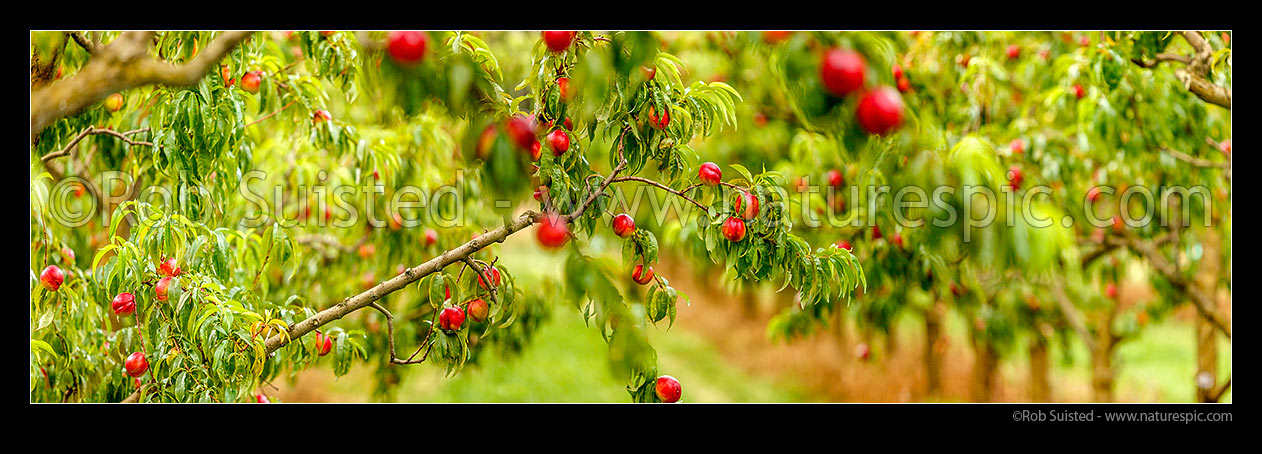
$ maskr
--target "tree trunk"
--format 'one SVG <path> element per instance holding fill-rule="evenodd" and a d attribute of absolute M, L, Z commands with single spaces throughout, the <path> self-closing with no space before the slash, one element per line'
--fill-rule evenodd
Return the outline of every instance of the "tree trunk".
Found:
<path fill-rule="evenodd" d="M 1029 347 L 1030 369 L 1030 397 L 1032 402 L 1051 402 L 1050 388 L 1049 365 L 1047 341 L 1041 334 L 1035 333 L 1030 342 Z"/>
<path fill-rule="evenodd" d="M 1107 331 L 1102 335 L 1098 337 L 1098 348 L 1092 352 L 1092 369 L 1093 375 L 1092 382 L 1094 401 L 1102 403 L 1108 403 L 1113 401 L 1113 387 L 1115 374 L 1112 363 L 1113 344 L 1114 340 Z"/>
<path fill-rule="evenodd" d="M 1198 313 L 1196 325 L 1197 349 L 1197 372 L 1194 376 L 1197 402 L 1211 403 L 1218 401 L 1217 384 L 1218 373 L 1217 362 L 1217 332 L 1208 319 Z M 1215 296 L 1213 300 L 1216 306 L 1206 308 L 1217 313 L 1222 313 L 1217 296 L 1216 287 L 1219 266 L 1218 237 L 1214 232 L 1206 232 L 1202 239 L 1205 251 L 1201 261 L 1202 265 L 1196 277 L 1195 285 L 1206 294 Z"/>
<path fill-rule="evenodd" d="M 998 360 L 996 352 L 988 343 L 975 339 L 973 343 L 975 354 L 973 388 L 973 402 L 991 402 L 993 398 L 997 376 L 996 372 Z"/>
<path fill-rule="evenodd" d="M 937 305 L 924 312 L 925 338 L 923 358 L 926 375 L 926 394 L 930 397 L 939 397 L 941 393 L 941 355 L 937 348 L 941 329 L 941 316 L 938 305 Z"/>

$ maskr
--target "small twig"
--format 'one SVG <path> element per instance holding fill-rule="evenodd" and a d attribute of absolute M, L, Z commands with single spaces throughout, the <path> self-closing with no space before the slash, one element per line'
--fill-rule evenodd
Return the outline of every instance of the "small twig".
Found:
<path fill-rule="evenodd" d="M 114 136 L 133 146 L 137 145 L 154 146 L 152 142 L 131 140 L 128 136 L 143 132 L 149 132 L 149 128 L 138 129 L 121 133 L 111 129 L 101 128 L 97 128 L 90 126 L 73 138 L 66 147 L 61 150 L 49 153 L 41 158 L 41 162 L 46 163 L 54 159 L 69 155 L 72 151 L 86 136 L 91 135 L 102 134 Z"/>
<path fill-rule="evenodd" d="M 680 191 L 675 190 L 661 183 L 641 177 L 631 176 L 626 176 L 610 179 L 609 181 L 612 182 L 635 181 L 654 186 L 677 196 L 692 203 L 704 211 L 708 212 L 708 208 Z"/>
<path fill-rule="evenodd" d="M 297 99 L 294 99 L 281 108 L 266 115 L 252 122 L 248 123 L 245 127 L 247 128 L 263 121 L 285 110 L 297 102 Z"/>

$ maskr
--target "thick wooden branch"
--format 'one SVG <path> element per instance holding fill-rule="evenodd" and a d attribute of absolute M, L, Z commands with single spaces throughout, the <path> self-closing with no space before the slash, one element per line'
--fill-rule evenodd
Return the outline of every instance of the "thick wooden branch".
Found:
<path fill-rule="evenodd" d="M 107 45 L 99 47 L 90 61 L 72 77 L 36 90 L 31 95 L 31 116 L 30 135 L 33 140 L 39 132 L 58 119 L 78 113 L 88 106 L 115 92 L 150 84 L 161 84 L 171 86 L 185 86 L 195 84 L 217 64 L 226 54 L 251 35 L 250 31 L 234 31 L 221 34 L 189 61 L 177 66 L 149 57 L 148 52 L 153 32 L 126 32 Z"/>
<path fill-rule="evenodd" d="M 74 32 L 67 32 L 73 40 L 90 55 L 95 55 L 98 53 L 101 46 L 96 42 L 84 36 L 81 32 L 76 31 Z"/>
<path fill-rule="evenodd" d="M 1188 56 L 1172 53 L 1159 53 L 1153 61 L 1145 61 L 1138 59 L 1131 59 L 1136 65 L 1146 68 L 1152 68 L 1163 62 L 1181 62 L 1184 66 L 1175 70 L 1176 77 L 1183 83 L 1185 88 L 1203 100 L 1210 103 L 1231 109 L 1231 89 L 1214 84 L 1206 78 L 1212 66 L 1213 48 L 1198 31 L 1185 31 L 1181 34 L 1195 52 L 1192 56 Z"/>
<path fill-rule="evenodd" d="M 1213 83 L 1206 79 L 1212 66 L 1213 48 L 1198 31 L 1184 31 L 1181 36 L 1193 47 L 1195 53 L 1186 66 L 1175 71 L 1176 76 L 1182 81 L 1187 89 L 1205 101 L 1231 109 L 1231 90 Z"/>
<path fill-rule="evenodd" d="M 290 327 L 287 334 L 279 334 L 266 340 L 266 351 L 269 355 L 290 342 L 329 322 L 342 318 L 355 311 L 368 306 L 390 293 L 402 289 L 411 283 L 440 270 L 496 242 L 501 242 L 510 235 L 531 225 L 539 218 L 539 212 L 526 212 L 512 222 L 501 227 L 483 234 L 456 248 L 449 250 L 426 262 L 414 267 L 359 294 L 346 299 Z"/>

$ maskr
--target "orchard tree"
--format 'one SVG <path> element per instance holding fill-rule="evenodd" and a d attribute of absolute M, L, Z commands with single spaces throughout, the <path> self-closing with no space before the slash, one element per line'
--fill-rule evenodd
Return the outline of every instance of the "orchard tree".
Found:
<path fill-rule="evenodd" d="M 732 153 L 792 176 L 783 190 L 795 195 L 794 222 L 807 240 L 851 248 L 864 264 L 868 284 L 855 304 L 842 309 L 810 304 L 787 308 L 768 327 L 773 336 L 795 337 L 851 314 L 862 325 L 889 334 L 899 313 L 907 310 L 924 318 L 927 395 L 939 394 L 941 314 L 952 309 L 967 317 L 975 358 L 974 400 L 991 401 L 1000 359 L 1022 348 L 1031 358 L 1030 387 L 1034 400 L 1051 400 L 1047 346 L 1077 336 L 1090 350 L 1095 399 L 1112 401 L 1116 347 L 1187 301 L 1201 317 L 1198 339 L 1198 400 L 1218 400 L 1230 385 L 1215 372 L 1215 336 L 1229 338 L 1230 264 L 1230 34 L 1213 32 L 1001 33 L 983 32 L 843 33 L 798 32 L 785 34 L 714 34 L 713 42 L 728 55 L 750 55 L 748 78 L 773 77 L 779 84 L 763 93 L 745 93 L 769 132 L 733 138 Z M 1130 306 L 1120 305 L 1117 290 L 1131 262 L 1143 264 L 1161 298 Z M 760 146 L 761 140 L 790 144 L 786 160 L 775 146 Z M 993 194 L 990 204 L 972 200 L 968 190 Z M 900 191 L 919 188 L 922 192 L 899 199 Z M 887 186 L 887 194 L 872 196 L 873 186 Z M 932 221 L 948 217 L 957 219 L 942 226 Z"/>

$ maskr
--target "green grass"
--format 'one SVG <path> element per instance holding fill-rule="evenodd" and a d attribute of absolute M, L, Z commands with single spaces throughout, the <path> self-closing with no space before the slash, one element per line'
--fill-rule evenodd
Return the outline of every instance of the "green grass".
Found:
<path fill-rule="evenodd" d="M 1114 363 L 1119 372 L 1115 384 L 1115 398 L 1119 401 L 1195 402 L 1196 346 L 1194 326 L 1187 321 L 1167 320 L 1143 329 L 1138 337 L 1125 341 L 1116 348 Z M 1089 389 L 1091 377 L 1090 355 L 1084 343 L 1076 336 L 1071 336 L 1068 362 L 1059 343 L 1053 343 L 1048 350 L 1052 365 L 1052 385 L 1054 394 L 1058 385 L 1079 384 Z M 1005 381 L 1025 380 L 1028 372 L 1028 350 L 1015 349 L 1002 359 L 1001 370 Z M 1218 366 L 1220 383 L 1228 377 L 1232 368 L 1230 342 L 1219 336 Z M 966 341 L 966 321 L 953 312 L 948 318 L 946 332 L 957 343 Z M 901 334 L 920 336 L 923 330 L 919 317 L 905 316 L 900 322 Z M 1231 391 L 1227 390 L 1221 402 L 1231 402 Z"/>

